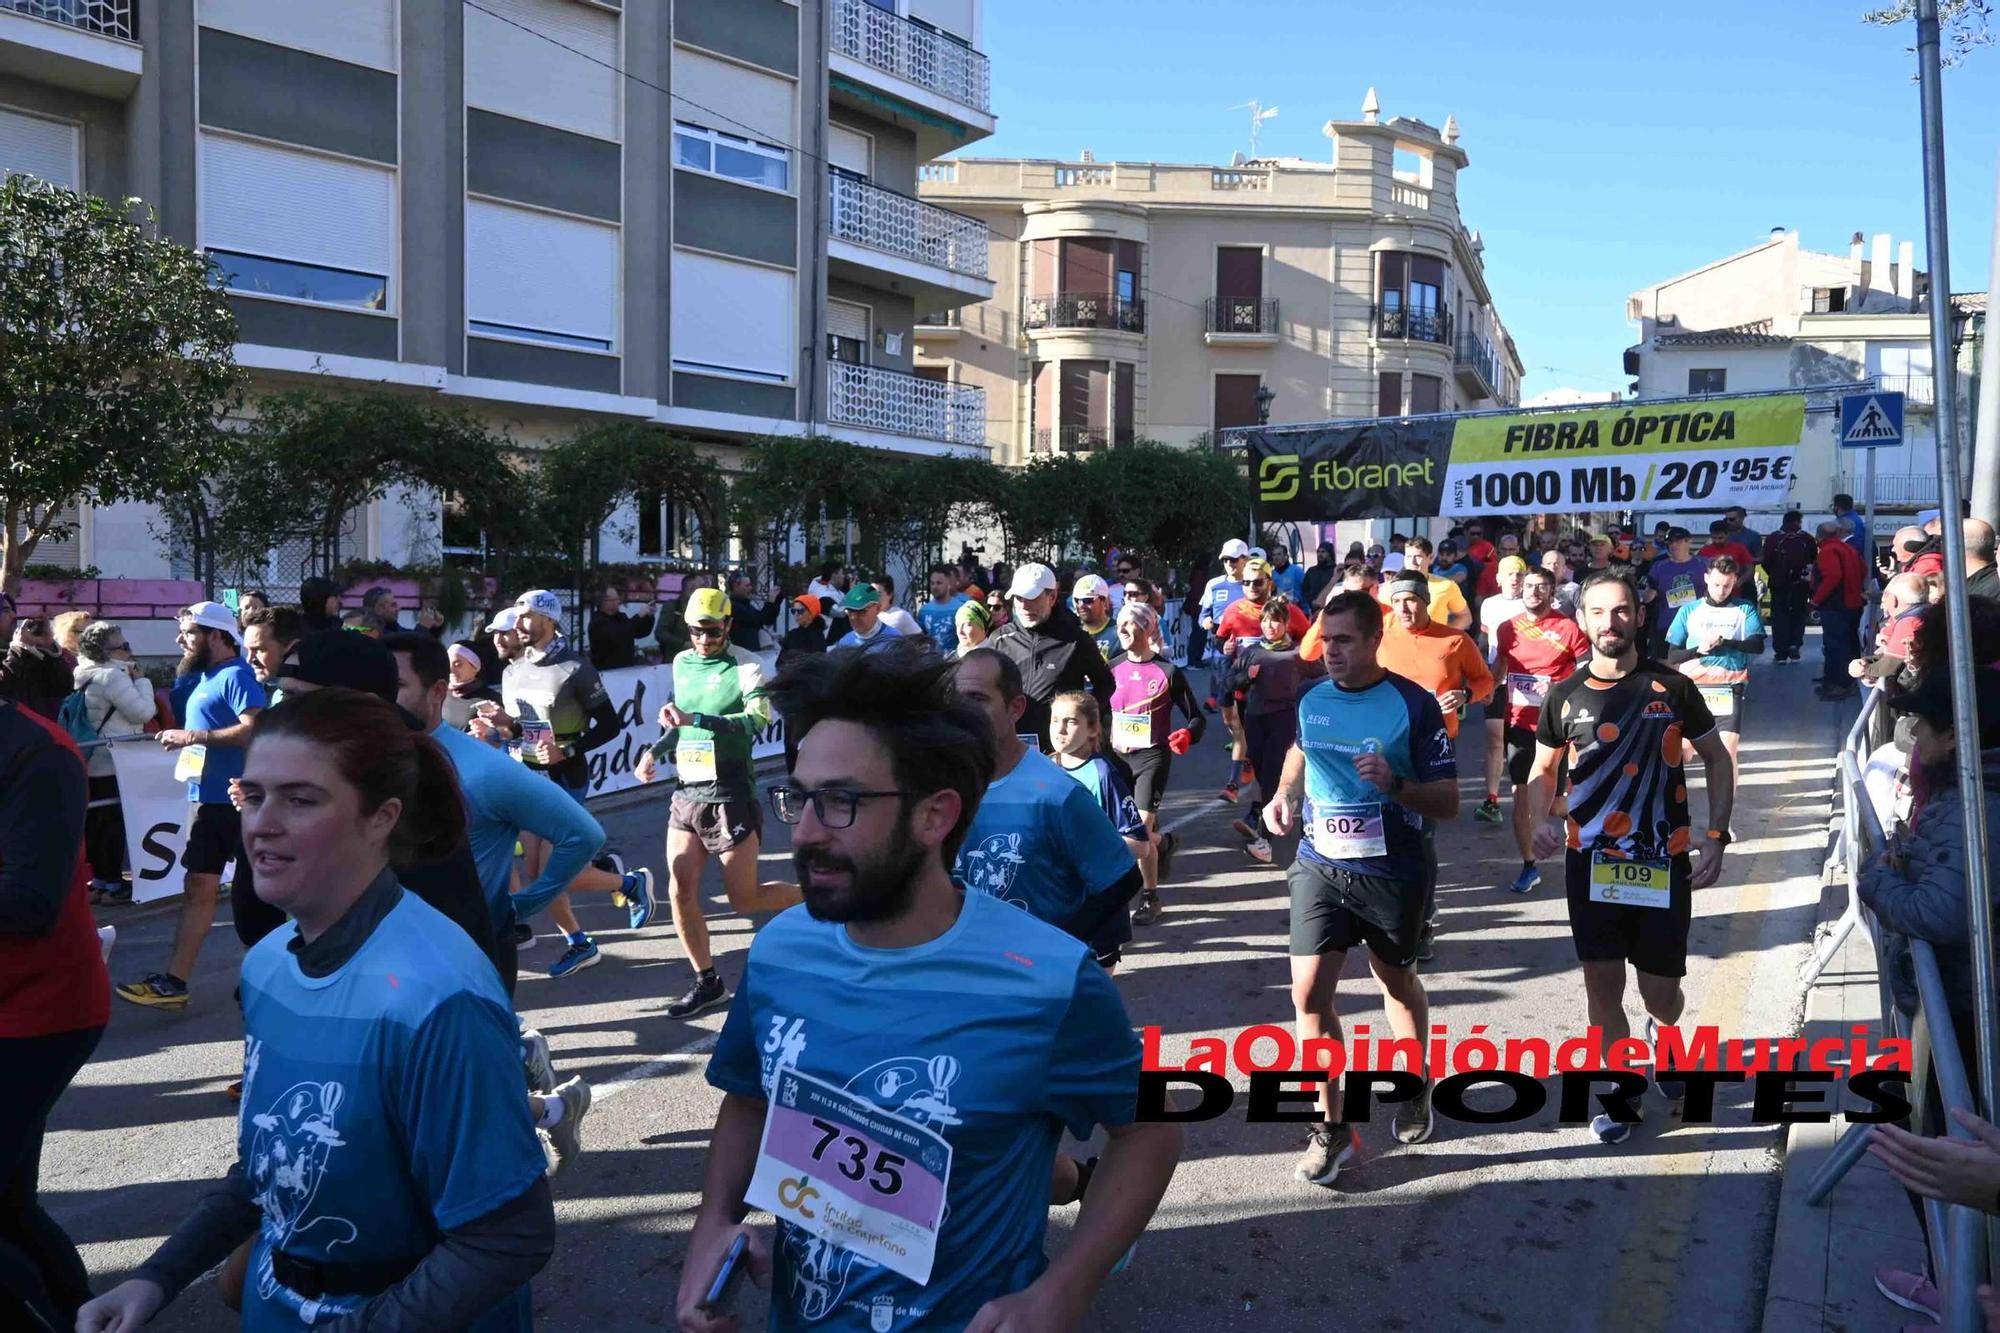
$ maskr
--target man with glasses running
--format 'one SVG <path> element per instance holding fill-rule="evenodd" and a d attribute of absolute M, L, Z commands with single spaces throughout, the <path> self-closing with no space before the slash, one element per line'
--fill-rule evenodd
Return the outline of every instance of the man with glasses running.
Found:
<path fill-rule="evenodd" d="M 1598 572 L 1583 584 L 1579 615 L 1593 652 L 1586 667 L 1550 688 L 1538 721 L 1536 755 L 1525 793 L 1529 820 L 1538 825 L 1531 852 L 1539 859 L 1567 845 L 1566 876 L 1571 935 L 1584 972 L 1588 1021 L 1601 1035 L 1600 1058 L 1631 1033 L 1623 1002 L 1628 962 L 1636 971 L 1649 1046 L 1658 1028 L 1678 1022 L 1686 1005 L 1683 987 L 1693 894 L 1719 879 L 1733 800 L 1733 764 L 1699 688 L 1679 670 L 1639 656 L 1642 607 L 1637 591 L 1623 577 Z M 1682 742 L 1690 743 L 1705 765 L 1708 823 L 1696 864 L 1690 864 L 1691 833 Z M 1589 1131 L 1602 1144 L 1620 1144 L 1631 1137 L 1635 1125 L 1599 1113 Z M 1548 816 L 1564 758 L 1571 776 L 1568 818 Z M 1666 1084 L 1669 1097 L 1683 1085 Z"/>

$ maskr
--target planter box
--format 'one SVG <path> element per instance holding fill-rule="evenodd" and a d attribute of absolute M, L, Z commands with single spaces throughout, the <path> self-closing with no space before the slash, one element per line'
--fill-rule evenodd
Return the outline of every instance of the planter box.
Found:
<path fill-rule="evenodd" d="M 102 619 L 174 619 L 183 607 L 203 599 L 206 591 L 197 580 L 97 579 L 68 582 L 24 580 L 15 601 L 21 615 L 50 616 L 74 609 L 87 610 Z"/>

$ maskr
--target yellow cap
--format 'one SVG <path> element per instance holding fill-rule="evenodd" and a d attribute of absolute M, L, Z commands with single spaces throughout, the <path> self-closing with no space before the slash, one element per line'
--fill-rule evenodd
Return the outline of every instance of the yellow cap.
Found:
<path fill-rule="evenodd" d="M 1503 558 L 1498 565 L 1498 573 L 1526 573 L 1529 567 L 1527 561 L 1521 557 L 1517 555 Z"/>
<path fill-rule="evenodd" d="M 1254 579 L 1268 575 L 1270 571 L 1270 566 L 1265 560 L 1253 558 L 1246 562 L 1243 570 L 1242 581 L 1246 583 Z"/>
<path fill-rule="evenodd" d="M 731 614 L 729 601 L 721 590 L 713 588 L 703 588 L 697 590 L 689 597 L 685 614 L 685 621 L 691 624 L 703 621 L 717 621 L 729 619 Z"/>

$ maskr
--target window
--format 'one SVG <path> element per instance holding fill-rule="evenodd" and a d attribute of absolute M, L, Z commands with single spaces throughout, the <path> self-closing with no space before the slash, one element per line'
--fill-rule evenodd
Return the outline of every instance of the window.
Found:
<path fill-rule="evenodd" d="M 203 132 L 200 144 L 200 236 L 202 246 L 217 260 L 229 291 L 374 310 L 391 310 L 396 228 L 396 176 L 394 170 L 341 158 Z"/>
<path fill-rule="evenodd" d="M 1114 403 L 1113 444 L 1121 446 L 1132 444 L 1135 438 L 1135 368 L 1133 363 L 1114 363 Z"/>
<path fill-rule="evenodd" d="M 673 367 L 681 371 L 712 372 L 776 383 L 791 383 L 797 364 L 795 273 L 685 250 L 673 251 L 671 273 L 671 347 Z"/>
<path fill-rule="evenodd" d="M 789 145 L 803 142 L 797 127 L 798 84 L 793 80 L 739 63 L 718 59 L 686 47 L 674 47 L 671 66 L 672 114 L 676 122 L 714 127 L 729 134 L 767 145 Z"/>
<path fill-rule="evenodd" d="M 483 569 L 488 546 L 486 532 L 464 512 L 463 499 L 455 494 L 445 497 L 441 518 L 441 551 L 446 567 Z"/>
<path fill-rule="evenodd" d="M 829 166 L 837 172 L 859 180 L 868 180 L 872 173 L 873 140 L 870 135 L 829 122 L 827 156 Z"/>
<path fill-rule="evenodd" d="M 608 9 L 568 0 L 480 0 L 479 5 L 463 5 L 464 96 L 466 104 L 527 121 L 613 141 L 620 137 L 623 82 L 620 76 L 619 16 Z"/>
<path fill-rule="evenodd" d="M 394 0 L 199 0 L 199 22 L 206 27 L 225 30 L 261 41 L 384 70 L 396 69 L 397 44 Z"/>
<path fill-rule="evenodd" d="M 828 360 L 846 364 L 867 365 L 870 331 L 870 311 L 868 307 L 848 302 L 829 300 L 827 318 Z"/>
<path fill-rule="evenodd" d="M 637 523 L 637 553 L 643 559 L 663 559 L 680 553 L 685 525 L 680 508 L 665 500 L 659 493 L 642 491 L 636 497 Z"/>
<path fill-rule="evenodd" d="M 790 189 L 790 155 L 785 148 L 683 122 L 676 121 L 674 132 L 675 166 L 779 190 Z"/>
<path fill-rule="evenodd" d="M 79 125 L 0 109 L 0 180 L 11 174 L 24 174 L 71 189 L 82 189 Z"/>
<path fill-rule="evenodd" d="M 1410 415 L 1434 414 L 1443 411 L 1442 400 L 1443 380 L 1439 377 L 1415 373 L 1411 377 L 1411 392 Z"/>
<path fill-rule="evenodd" d="M 1257 425 L 1257 394 L 1263 382 L 1258 374 L 1222 374 L 1215 377 L 1213 389 L 1213 422 L 1216 435 L 1227 429 Z"/>
<path fill-rule="evenodd" d="M 1396 417 L 1402 415 L 1403 391 L 1402 376 L 1400 372 L 1384 372 L 1378 375 L 1378 394 L 1377 415 L 1381 417 Z"/>
<path fill-rule="evenodd" d="M 1701 394 L 1718 394 L 1726 392 L 1726 369 L 1691 369 L 1688 373 L 1688 393 L 1692 395 Z"/>
<path fill-rule="evenodd" d="M 1840 313 L 1846 309 L 1847 287 L 1813 288 L 1811 308 L 1811 313 L 1818 314 Z"/>
<path fill-rule="evenodd" d="M 1449 323 L 1442 314 L 1442 294 L 1444 283 L 1444 262 L 1437 257 L 1422 254 L 1385 251 L 1378 255 L 1377 336 L 1441 342 L 1449 342 Z"/>
<path fill-rule="evenodd" d="M 528 340 L 581 349 L 612 351 L 619 319 L 620 235 L 617 227 L 482 199 L 466 200 L 466 301 L 469 330 L 476 334 Z"/>

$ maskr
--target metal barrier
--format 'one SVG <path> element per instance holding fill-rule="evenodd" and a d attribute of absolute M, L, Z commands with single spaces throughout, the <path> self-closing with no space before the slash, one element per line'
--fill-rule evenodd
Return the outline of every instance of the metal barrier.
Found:
<path fill-rule="evenodd" d="M 1842 801 L 1841 854 L 1849 905 L 1823 941 L 1807 971 L 1805 985 L 1812 986 L 1858 922 L 1866 928 L 1878 958 L 1877 981 L 1885 1024 L 1896 1037 L 1911 1039 L 1916 1015 L 1906 1015 L 1897 1003 L 1879 961 L 1885 956 L 1882 927 L 1860 899 L 1858 885 L 1862 867 L 1887 846 L 1887 838 L 1864 783 L 1869 723 L 1882 702 L 1882 689 L 1868 690 L 1862 709 L 1837 756 Z M 1986 1217 L 1975 1209 L 1923 1200 L 1933 1280 L 1943 1298 L 1943 1327 L 1951 1333 L 1980 1333 L 1986 1327 L 1977 1297 L 1986 1249 Z M 1916 978 L 1920 1013 L 1926 1023 L 1933 1072 L 1951 1136 L 1970 1139 L 1971 1135 L 1948 1116 L 1952 1110 L 1974 1111 L 1974 1101 L 1934 951 L 1929 942 L 1906 937 Z M 1866 1150 L 1870 1133 L 1865 1126 L 1851 1126 L 1807 1185 L 1806 1202 L 1820 1206 Z"/>

